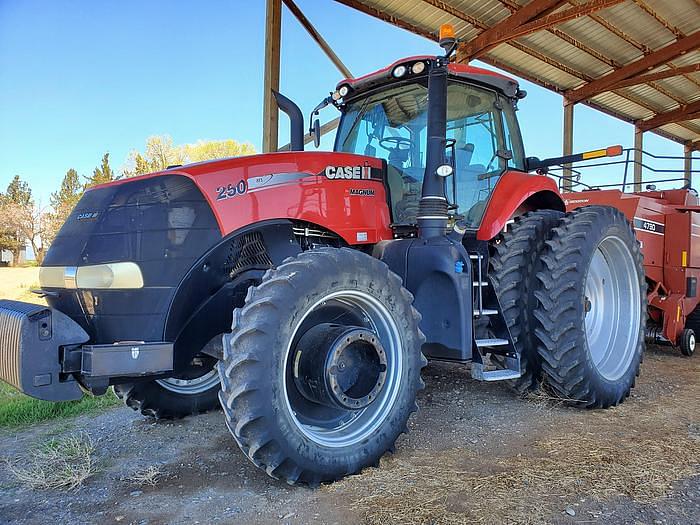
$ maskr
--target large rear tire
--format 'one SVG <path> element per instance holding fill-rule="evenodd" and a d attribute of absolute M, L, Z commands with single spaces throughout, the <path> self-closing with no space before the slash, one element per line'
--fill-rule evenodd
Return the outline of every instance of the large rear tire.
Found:
<path fill-rule="evenodd" d="M 378 462 L 384 452 L 392 450 L 399 435 L 407 430 L 408 417 L 417 409 L 416 392 L 424 386 L 419 374 L 426 361 L 421 352 L 423 337 L 419 329 L 420 316 L 412 306 L 412 296 L 384 263 L 356 250 L 322 248 L 303 253 L 268 271 L 259 286 L 250 288 L 244 306 L 234 311 L 232 333 L 224 339 L 224 361 L 219 364 L 222 387 L 220 397 L 230 431 L 241 449 L 253 463 L 273 477 L 291 484 L 302 483 L 313 485 L 339 479 Z"/>
<path fill-rule="evenodd" d="M 618 209 L 602 206 L 581 207 L 566 215 L 552 233 L 542 257 L 544 266 L 537 276 L 540 284 L 535 292 L 539 305 L 535 311 L 538 351 L 542 359 L 545 381 L 558 395 L 580 406 L 606 408 L 620 403 L 628 396 L 638 374 L 643 356 L 646 318 L 646 282 L 639 245 L 626 218 Z"/>
<path fill-rule="evenodd" d="M 536 274 L 541 268 L 541 255 L 551 230 L 564 216 L 562 212 L 554 210 L 538 210 L 517 217 L 504 233 L 499 236 L 494 246 L 494 252 L 490 258 L 490 276 L 506 322 L 512 336 L 516 351 L 520 354 L 521 378 L 508 381 L 511 388 L 519 394 L 523 395 L 538 388 L 542 374 L 541 360 L 537 351 L 537 341 L 534 334 L 534 321 L 531 316 L 537 304 L 533 291 L 537 284 Z M 494 354 L 492 358 L 496 365 L 505 368 L 504 357 Z"/>

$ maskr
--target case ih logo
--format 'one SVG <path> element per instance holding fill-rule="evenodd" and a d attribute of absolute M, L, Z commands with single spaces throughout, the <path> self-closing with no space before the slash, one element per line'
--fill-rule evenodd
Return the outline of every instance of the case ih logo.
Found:
<path fill-rule="evenodd" d="M 85 212 L 78 215 L 77 218 L 78 221 L 87 221 L 96 220 L 99 215 L 99 212 Z"/>
<path fill-rule="evenodd" d="M 340 179 L 344 179 L 348 180 L 353 179 L 371 179 L 371 166 L 327 166 L 324 173 L 327 178 L 331 180 Z"/>

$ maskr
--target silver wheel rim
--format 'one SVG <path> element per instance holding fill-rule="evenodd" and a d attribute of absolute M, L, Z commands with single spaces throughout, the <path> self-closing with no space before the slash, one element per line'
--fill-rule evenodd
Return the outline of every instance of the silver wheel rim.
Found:
<path fill-rule="evenodd" d="M 614 236 L 604 238 L 594 253 L 587 273 L 585 291 L 585 329 L 588 351 L 597 370 L 606 380 L 615 381 L 624 375 L 631 364 L 637 349 L 641 323 L 640 297 L 640 286 L 636 270 L 636 263 L 629 249 L 622 240 Z"/>
<path fill-rule="evenodd" d="M 689 342 L 688 346 L 691 353 L 694 352 L 696 344 L 696 340 L 695 335 L 691 335 L 689 338 Z"/>
<path fill-rule="evenodd" d="M 307 310 L 295 326 L 286 353 L 283 371 L 284 375 L 285 402 L 293 423 L 304 435 L 319 445 L 335 448 L 351 446 L 368 438 L 384 423 L 391 412 L 400 391 L 403 362 L 400 331 L 390 313 L 382 303 L 367 293 L 355 290 L 346 290 L 332 293 L 318 301 Z M 292 343 L 305 319 L 320 307 L 334 301 L 358 311 L 377 335 L 386 353 L 387 367 L 384 385 L 374 402 L 362 410 L 352 412 L 348 411 L 348 418 L 332 429 L 305 424 L 295 412 L 290 403 L 290 389 L 296 389 L 295 385 L 287 379 L 289 357 L 292 353 Z"/>
<path fill-rule="evenodd" d="M 193 379 L 187 379 L 169 378 L 156 380 L 157 383 L 165 389 L 175 393 L 187 395 L 196 395 L 207 391 L 219 385 L 220 381 L 217 370 L 214 368 L 203 375 Z"/>

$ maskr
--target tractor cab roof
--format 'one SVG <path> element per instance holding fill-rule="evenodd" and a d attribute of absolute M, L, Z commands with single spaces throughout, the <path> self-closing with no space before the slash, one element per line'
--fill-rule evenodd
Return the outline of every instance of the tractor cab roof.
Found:
<path fill-rule="evenodd" d="M 439 57 L 432 55 L 421 55 L 401 59 L 380 70 L 355 78 L 347 78 L 337 83 L 336 90 L 341 90 L 345 85 L 350 92 L 362 91 L 395 81 L 408 79 L 413 75 L 417 76 L 426 72 L 431 63 Z M 519 87 L 517 81 L 494 71 L 457 63 L 450 63 L 447 68 L 450 75 L 468 80 L 499 91 L 510 98 L 514 98 L 518 96 Z M 403 75 L 397 75 L 397 71 L 404 71 Z M 422 62 L 423 66 L 415 67 Z"/>

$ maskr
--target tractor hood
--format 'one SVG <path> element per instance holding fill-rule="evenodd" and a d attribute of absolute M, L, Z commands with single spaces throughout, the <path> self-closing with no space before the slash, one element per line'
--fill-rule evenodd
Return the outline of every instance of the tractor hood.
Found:
<path fill-rule="evenodd" d="M 97 188 L 113 187 L 165 176 L 182 176 L 192 181 L 212 208 L 222 236 L 254 222 L 283 218 L 306 221 L 327 226 L 329 218 L 341 231 L 335 230 L 349 242 L 356 242 L 354 223 L 363 226 L 367 219 L 356 216 L 350 209 L 342 210 L 346 197 L 356 194 L 351 190 L 369 190 L 364 196 L 384 196 L 385 169 L 383 160 L 354 154 L 329 152 L 279 152 L 218 160 L 175 167 L 169 170 L 136 178 L 116 181 Z M 363 206 L 358 202 L 352 208 L 374 220 L 377 212 L 366 198 Z"/>
<path fill-rule="evenodd" d="M 162 337 L 164 322 L 175 291 L 192 267 L 215 247 L 244 229 L 250 229 L 269 221 L 283 220 L 326 230 L 349 244 L 368 244 L 391 238 L 390 221 L 384 179 L 383 160 L 342 153 L 283 152 L 220 160 L 189 165 L 97 186 L 86 192 L 63 226 L 47 253 L 41 271 L 41 287 L 49 293 L 49 303 L 81 324 L 93 341 L 101 343 L 129 340 L 159 341 Z"/>

